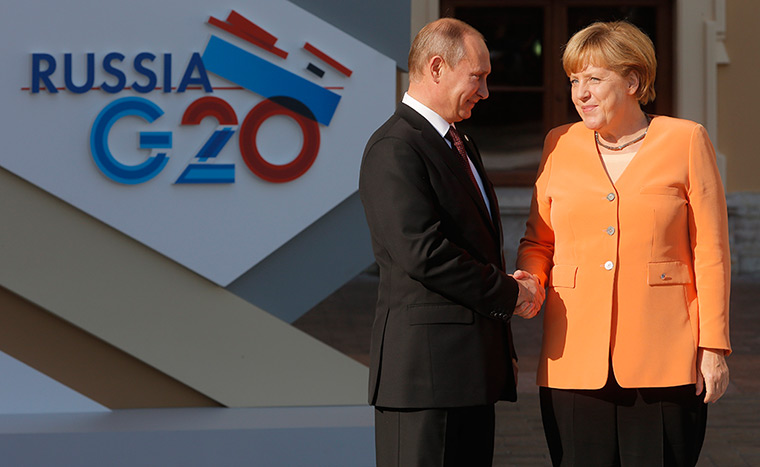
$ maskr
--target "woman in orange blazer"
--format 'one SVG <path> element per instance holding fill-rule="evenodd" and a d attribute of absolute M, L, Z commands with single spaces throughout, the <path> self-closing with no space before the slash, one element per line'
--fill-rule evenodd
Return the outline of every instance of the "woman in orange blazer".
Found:
<path fill-rule="evenodd" d="M 547 288 L 542 347 L 537 374 L 544 427 L 554 465 L 695 465 L 703 439 L 707 404 L 720 398 L 729 383 L 725 356 L 730 353 L 728 318 L 730 263 L 725 197 L 712 146 L 704 127 L 691 121 L 645 114 L 640 107 L 653 99 L 656 62 L 652 43 L 639 29 L 627 22 L 597 23 L 575 34 L 564 49 L 563 66 L 571 81 L 572 100 L 583 121 L 555 128 L 547 135 L 526 231 L 519 248 L 517 268 L 534 273 Z"/>

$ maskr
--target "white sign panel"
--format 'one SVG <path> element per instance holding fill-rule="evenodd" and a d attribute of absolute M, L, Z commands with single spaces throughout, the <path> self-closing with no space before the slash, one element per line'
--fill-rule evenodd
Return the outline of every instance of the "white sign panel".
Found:
<path fill-rule="evenodd" d="M 117 2 L 76 0 L 61 2 L 33 0 L 4 5 L 0 26 L 2 62 L 0 81 L 4 111 L 0 123 L 4 144 L 1 166 L 224 287 L 356 191 L 361 153 L 368 137 L 393 111 L 395 99 L 395 62 L 287 1 L 236 0 L 225 3 L 191 0 Z"/>

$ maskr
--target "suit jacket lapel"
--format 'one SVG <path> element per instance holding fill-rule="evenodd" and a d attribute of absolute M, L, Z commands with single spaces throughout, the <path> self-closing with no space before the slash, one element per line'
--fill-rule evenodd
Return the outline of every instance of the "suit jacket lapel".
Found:
<path fill-rule="evenodd" d="M 490 218 L 497 228 L 500 226 L 500 222 L 496 222 L 498 216 L 500 216 L 498 205 L 498 201 L 493 186 L 487 176 L 486 171 L 479 152 L 474 143 L 467 134 L 462 134 L 467 151 L 470 156 L 473 163 L 483 184 L 485 192 L 488 197 L 491 214 Z M 486 205 L 482 202 L 484 210 Z M 480 195 L 479 190 L 477 195 Z"/>
<path fill-rule="evenodd" d="M 447 143 L 426 119 L 405 104 L 401 103 L 396 112 L 414 127 L 419 130 L 427 145 L 438 153 L 439 157 L 459 181 L 468 195 L 478 207 L 479 211 L 498 239 L 500 235 L 495 220 L 488 211 L 479 189 L 472 182 L 462 165 L 462 161 L 456 150 L 449 147 Z M 495 195 L 484 174 L 484 169 L 477 150 L 468 137 L 464 137 L 465 145 L 473 163 L 479 172 L 492 208 L 497 206 Z"/>

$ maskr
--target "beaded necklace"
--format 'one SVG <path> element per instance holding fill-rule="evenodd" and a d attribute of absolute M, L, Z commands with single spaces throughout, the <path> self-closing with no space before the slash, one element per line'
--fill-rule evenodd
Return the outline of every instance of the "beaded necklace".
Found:
<path fill-rule="evenodd" d="M 596 143 L 602 147 L 609 150 L 614 151 L 619 151 L 640 141 L 645 137 L 648 131 L 649 125 L 651 121 L 651 117 L 647 114 L 645 116 L 647 121 L 647 125 L 643 134 L 636 138 L 628 142 L 618 146 L 609 146 L 603 143 L 600 138 L 598 132 L 594 131 L 595 139 Z"/>

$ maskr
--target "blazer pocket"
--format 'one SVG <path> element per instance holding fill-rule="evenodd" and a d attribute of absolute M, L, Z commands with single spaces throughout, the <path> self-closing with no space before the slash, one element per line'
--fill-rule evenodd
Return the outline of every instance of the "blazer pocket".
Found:
<path fill-rule="evenodd" d="M 472 311 L 460 305 L 449 303 L 443 303 L 437 304 L 423 304 L 409 305 L 407 308 L 409 321 L 409 325 L 441 324 L 470 324 L 474 322 L 474 315 Z"/>
<path fill-rule="evenodd" d="M 680 261 L 670 261 L 668 262 L 662 262 L 648 263 L 647 267 L 648 271 L 648 285 L 652 286 L 675 285 L 680 285 L 692 283 L 690 269 L 688 265 Z"/>
<path fill-rule="evenodd" d="M 683 197 L 679 188 L 670 186 L 659 186 L 654 185 L 650 186 L 645 186 L 640 189 L 640 194 L 666 195 L 681 197 Z"/>
<path fill-rule="evenodd" d="M 549 285 L 552 287 L 556 287 L 575 288 L 578 267 L 567 265 L 554 265 L 550 274 Z"/>

